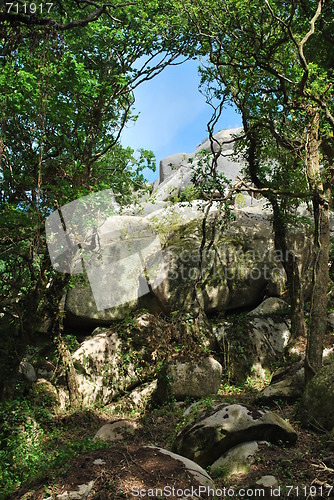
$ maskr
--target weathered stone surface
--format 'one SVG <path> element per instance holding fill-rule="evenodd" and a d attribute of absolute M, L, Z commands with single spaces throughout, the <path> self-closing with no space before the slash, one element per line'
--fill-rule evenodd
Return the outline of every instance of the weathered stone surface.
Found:
<path fill-rule="evenodd" d="M 135 423 L 131 421 L 125 420 L 119 420 L 112 423 L 103 425 L 96 433 L 93 439 L 96 440 L 111 441 L 111 442 L 124 440 L 123 439 L 127 436 L 125 435 L 134 434 L 137 427 Z"/>
<path fill-rule="evenodd" d="M 78 349 L 74 352 L 72 357 L 74 365 L 77 371 L 78 385 L 79 391 L 83 400 L 84 404 L 91 404 L 99 401 L 105 403 L 109 402 L 111 398 L 121 390 L 124 390 L 131 385 L 134 377 L 136 381 L 134 367 L 130 361 L 124 370 L 124 362 L 122 358 L 122 344 L 117 334 L 107 329 L 100 328 L 95 330 L 93 336 L 85 340 Z"/>
<path fill-rule="evenodd" d="M 254 317 L 271 315 L 284 312 L 287 312 L 289 307 L 287 303 L 283 300 L 276 297 L 270 297 L 263 301 L 259 306 L 248 313 L 248 316 Z"/>
<path fill-rule="evenodd" d="M 179 169 L 183 166 L 189 166 L 189 159 L 191 155 L 184 153 L 177 153 L 164 158 L 160 162 L 160 172 L 159 185 L 163 182 L 169 177 L 174 175 L 178 169 Z"/>
<path fill-rule="evenodd" d="M 273 443 L 284 442 L 288 444 L 294 444 L 298 436 L 290 424 L 272 412 L 261 411 L 249 406 L 236 404 L 222 404 L 216 406 L 200 417 L 196 413 L 196 407 L 192 413 L 195 422 L 191 422 L 176 436 L 173 449 L 176 452 L 189 458 L 204 467 L 211 464 L 227 451 L 237 445 L 246 441 L 265 440 Z M 186 418 L 191 420 L 191 415 Z"/>
<path fill-rule="evenodd" d="M 37 361 L 35 364 L 35 369 L 38 376 L 38 378 L 42 378 L 48 380 L 50 380 L 54 374 L 56 368 L 54 364 L 47 360 L 42 359 Z"/>
<path fill-rule="evenodd" d="M 289 321 L 284 319 L 284 316 L 277 315 L 272 318 L 268 316 L 256 317 L 245 315 L 223 321 L 216 325 L 214 329 L 214 333 L 216 340 L 221 352 L 224 353 L 224 365 L 231 380 L 236 383 L 240 383 L 244 381 L 248 375 L 256 376 L 261 379 L 265 379 L 270 369 L 273 362 L 281 356 L 290 338 Z"/>
<path fill-rule="evenodd" d="M 162 402 L 172 396 L 178 400 L 183 400 L 188 397 L 199 398 L 217 393 L 221 383 L 222 367 L 214 358 L 209 357 L 199 361 L 179 362 L 168 365 L 162 371 L 158 380 L 157 395 L 158 399 Z"/>
<path fill-rule="evenodd" d="M 254 441 L 244 443 L 240 444 L 230 449 L 210 466 L 210 473 L 212 477 L 222 476 L 226 479 L 235 474 L 248 473 L 251 465 L 255 462 L 255 458 L 258 447 L 258 443 Z"/>
<path fill-rule="evenodd" d="M 138 305 L 138 301 L 134 301 L 104 310 L 98 311 L 94 299 L 93 293 L 88 282 L 85 284 L 76 284 L 74 288 L 69 290 L 66 297 L 65 307 L 66 313 L 66 319 L 67 323 L 76 327 L 84 327 L 89 328 L 90 326 L 107 325 L 116 320 L 122 319 L 131 313 L 135 311 Z"/>
<path fill-rule="evenodd" d="M 263 491 L 262 497 L 266 500 L 270 500 L 275 497 L 279 495 L 280 490 L 278 488 L 279 485 L 277 480 L 274 476 L 270 475 L 265 475 L 267 476 L 262 476 L 254 485 L 255 489 L 259 489 L 259 490 Z M 275 490 L 276 492 L 278 495 L 275 495 Z"/>
<path fill-rule="evenodd" d="M 214 488 L 214 483 L 208 473 L 196 463 L 190 460 L 183 456 L 181 456 L 168 450 L 158 447 L 149 446 L 149 448 L 153 449 L 157 451 L 157 453 L 161 453 L 167 455 L 173 459 L 180 462 L 184 465 L 186 469 L 194 478 L 197 481 L 202 485 L 207 487 Z"/>
<path fill-rule="evenodd" d="M 31 397 L 35 399 L 38 402 L 42 402 L 46 406 L 51 406 L 59 404 L 59 398 L 57 390 L 55 386 L 48 380 L 40 378 L 33 384 L 32 390 Z"/>
<path fill-rule="evenodd" d="M 36 381 L 37 377 L 36 372 L 33 366 L 27 361 L 26 360 L 22 360 L 19 366 L 19 373 L 24 379 L 30 383 L 32 383 Z"/>
<path fill-rule="evenodd" d="M 302 395 L 304 388 L 304 373 L 303 362 L 299 362 L 287 367 L 280 368 L 274 372 L 270 385 L 265 388 L 259 395 L 259 399 L 265 401 L 273 401 L 281 399 L 296 400 Z"/>
<path fill-rule="evenodd" d="M 184 204 L 166 205 L 166 200 L 178 194 L 191 184 L 191 166 L 183 163 L 189 160 L 182 154 L 165 160 L 162 165 L 161 182 L 156 190 L 136 206 L 129 207 L 122 215 L 107 218 L 99 229 L 100 241 L 104 246 L 103 260 L 113 261 L 111 234 L 115 221 L 128 227 L 131 234 L 133 225 L 140 227 L 153 226 L 163 249 L 161 262 L 156 260 L 156 252 L 136 260 L 131 269 L 131 279 L 118 273 L 118 279 L 114 279 L 100 269 L 96 285 L 97 290 L 102 290 L 100 303 L 104 303 L 104 297 L 122 294 L 128 298 L 110 307 L 97 305 L 90 286 L 78 285 L 67 293 L 65 308 L 68 322 L 75 326 L 107 325 L 114 320 L 121 319 L 140 307 L 148 308 L 152 312 L 162 311 L 166 313 L 182 309 L 192 309 L 200 304 L 206 313 L 210 314 L 245 307 L 249 308 L 257 306 L 264 296 L 279 296 L 284 289 L 286 277 L 279 258 L 275 252 L 271 220 L 271 211 L 266 208 L 261 200 L 256 202 L 255 206 L 244 206 L 237 202 L 234 209 L 235 220 L 231 220 L 223 230 L 217 227 L 213 241 L 211 241 L 213 218 L 219 207 L 215 202 L 211 208 L 206 226 L 206 241 L 203 248 L 203 232 L 204 202 L 197 200 Z M 303 229 L 294 231 L 291 246 L 299 258 L 301 274 L 306 275 L 312 256 L 311 251 L 312 243 Z M 222 155 L 218 162 L 218 171 L 222 171 L 232 182 L 239 175 L 242 165 Z M 217 138 L 228 142 L 222 147 L 223 155 L 230 154 L 232 146 L 230 142 L 231 134 L 240 133 L 240 129 L 218 132 Z M 156 276 L 147 278 L 143 266 L 149 271 L 152 267 Z M 211 147 L 208 142 L 198 147 L 206 149 Z M 94 279 L 95 273 L 88 274 L 90 282 Z M 125 246 L 119 245 L 118 252 L 124 251 Z M 95 253 L 91 252 L 88 257 L 93 259 Z M 170 162 L 175 166 L 175 171 L 170 166 Z"/>
<path fill-rule="evenodd" d="M 290 330 L 290 322 L 289 320 L 278 322 L 269 317 L 263 318 L 258 317 L 251 320 L 250 325 L 250 335 L 257 354 L 257 362 L 261 368 L 267 365 L 279 355 L 281 355 L 288 344 L 291 335 Z"/>
<path fill-rule="evenodd" d="M 235 211 L 236 218 L 223 233 L 217 231 L 214 244 L 210 245 L 210 224 L 208 224 L 206 244 L 202 249 L 202 228 L 203 214 L 199 213 L 196 218 L 180 227 L 177 219 L 177 225 L 173 232 L 172 220 L 165 224 L 161 217 L 160 237 L 164 239 L 164 232 L 168 237 L 163 253 L 167 271 L 166 278 L 152 291 L 167 312 L 183 308 L 193 308 L 197 298 L 207 313 L 211 313 L 243 307 L 250 307 L 259 303 L 262 297 L 269 287 L 277 287 L 277 275 L 282 276 L 280 266 L 273 257 L 273 238 L 269 219 L 265 217 L 256 215 L 248 216 L 244 211 Z"/>
<path fill-rule="evenodd" d="M 306 386 L 300 406 L 300 418 L 304 424 L 311 425 L 317 429 L 331 431 L 334 426 L 334 363 L 331 363 L 321 369 Z"/>
<path fill-rule="evenodd" d="M 70 290 L 66 298 L 65 306 L 68 321 L 75 318 L 79 321 L 93 324 L 104 323 L 109 323 L 113 320 L 122 318 L 139 306 L 139 298 L 149 293 L 150 287 L 154 288 L 157 284 L 161 282 L 164 271 L 160 240 L 149 220 L 143 217 L 120 215 L 116 215 L 105 219 L 98 227 L 92 241 L 84 247 L 82 259 L 77 262 L 78 269 L 74 268 L 73 272 L 82 273 L 84 269 L 88 278 L 90 286 L 77 285 L 75 289 Z"/>
<path fill-rule="evenodd" d="M 78 490 L 66 491 L 64 493 L 55 495 L 56 496 L 51 496 L 51 499 L 62 500 L 83 500 L 87 499 L 94 485 L 94 480 L 90 480 L 88 484 L 82 484 L 77 486 Z"/>

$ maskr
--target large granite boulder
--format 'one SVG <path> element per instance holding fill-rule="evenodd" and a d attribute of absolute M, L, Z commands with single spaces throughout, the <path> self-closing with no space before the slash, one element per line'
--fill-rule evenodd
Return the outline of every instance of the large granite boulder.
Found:
<path fill-rule="evenodd" d="M 172 220 L 156 219 L 150 218 L 153 224 L 157 222 L 156 228 L 164 244 L 163 253 L 166 270 L 166 276 L 152 292 L 167 312 L 183 308 L 191 310 L 198 301 L 207 314 L 244 307 L 256 306 L 266 293 L 279 295 L 284 285 L 284 275 L 274 253 L 274 244 L 269 215 L 263 214 L 249 214 L 243 210 L 234 210 L 235 217 L 223 232 L 217 227 L 215 237 L 211 240 L 213 217 L 206 224 L 206 241 L 203 247 L 203 212 L 199 211 L 197 217 L 186 224 L 180 225 L 176 214 L 173 225 Z"/>
<path fill-rule="evenodd" d="M 199 415 L 195 405 L 185 421 L 191 420 L 175 437 L 173 450 L 178 453 L 189 458 L 203 467 L 210 465 L 230 449 L 239 444 L 249 441 L 266 441 L 274 443 L 284 442 L 291 445 L 296 442 L 297 435 L 291 425 L 274 413 L 258 410 L 250 406 L 235 404 L 219 404 Z"/>
<path fill-rule="evenodd" d="M 176 195 L 182 193 L 187 187 L 192 185 L 192 177 L 194 169 L 203 170 L 203 166 L 207 160 L 210 162 L 214 154 L 221 153 L 217 158 L 217 173 L 225 176 L 227 180 L 233 184 L 241 174 L 241 172 L 245 165 L 243 161 L 239 159 L 233 158 L 233 151 L 235 138 L 242 133 L 242 128 L 234 128 L 220 131 L 213 136 L 213 140 L 208 139 L 198 146 L 194 152 L 190 154 L 180 153 L 169 156 L 160 161 L 160 175 L 159 182 L 153 192 L 153 197 L 158 201 L 165 201 Z M 251 204 L 255 201 L 245 193 L 244 197 L 246 204 Z"/>
<path fill-rule="evenodd" d="M 311 425 L 321 431 L 331 431 L 334 427 L 334 361 L 320 370 L 306 386 L 303 397 L 300 404 L 300 417 L 303 423 L 307 425 Z"/>
<path fill-rule="evenodd" d="M 199 146 L 194 155 L 177 154 L 163 160 L 161 166 L 161 182 L 151 195 L 142 199 L 138 205 L 111 216 L 106 216 L 98 226 L 95 234 L 86 235 L 81 227 L 80 250 L 74 272 L 78 274 L 85 269 L 87 274 L 86 285 L 84 279 L 68 292 L 65 305 L 67 321 L 78 327 L 104 325 L 125 317 L 142 306 L 153 312 L 162 311 L 166 313 L 182 309 L 202 308 L 208 314 L 242 308 L 256 307 L 267 296 L 279 297 L 285 288 L 285 273 L 274 248 L 274 239 L 271 224 L 271 213 L 263 199 L 249 206 L 248 202 L 242 207 L 236 203 L 230 220 L 222 226 L 217 223 L 214 231 L 212 225 L 219 209 L 219 203 L 213 203 L 207 217 L 205 228 L 205 242 L 203 238 L 203 221 L 207 206 L 203 200 L 191 200 L 187 203 L 175 203 L 168 206 L 166 200 L 177 200 L 180 193 L 191 186 L 192 164 L 199 166 L 201 151 L 211 152 L 211 140 Z M 241 129 L 218 132 L 213 148 L 222 150 L 218 162 L 218 171 L 224 174 L 229 181 L 234 182 L 238 177 L 243 165 L 231 159 L 234 135 L 240 134 Z M 291 239 L 291 247 L 299 258 L 301 272 L 304 276 L 310 266 L 312 244 L 303 227 L 294 229 Z M 68 272 L 64 256 L 57 253 L 53 265 L 59 265 L 59 258 L 63 259 L 61 270 Z M 73 206 L 67 222 L 76 215 Z"/>

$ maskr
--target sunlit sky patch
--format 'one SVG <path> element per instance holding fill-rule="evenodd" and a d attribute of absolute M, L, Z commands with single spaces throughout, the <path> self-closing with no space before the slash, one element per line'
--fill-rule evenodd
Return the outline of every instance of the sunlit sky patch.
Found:
<path fill-rule="evenodd" d="M 207 136 L 207 123 L 211 116 L 211 107 L 205 103 L 205 98 L 198 90 L 200 78 L 197 71 L 198 61 L 189 61 L 181 65 L 169 67 L 151 81 L 145 82 L 136 89 L 135 94 L 136 103 L 134 108 L 139 115 L 137 122 L 128 126 L 123 133 L 122 142 L 124 146 L 130 146 L 136 150 L 142 148 L 152 150 L 156 157 L 157 169 L 155 173 L 147 171 L 146 176 L 149 181 L 155 180 L 159 175 L 159 164 L 160 160 L 174 153 L 192 153 L 196 148 Z M 233 108 L 226 108 L 215 130 L 237 127 L 241 125 L 241 118 Z"/>

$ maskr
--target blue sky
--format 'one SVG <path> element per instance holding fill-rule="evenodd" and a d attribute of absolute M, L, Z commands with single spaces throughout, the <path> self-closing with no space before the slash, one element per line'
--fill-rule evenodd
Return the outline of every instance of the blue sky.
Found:
<path fill-rule="evenodd" d="M 135 94 L 136 103 L 135 109 L 140 115 L 136 123 L 129 125 L 122 134 L 122 144 L 136 149 L 143 148 L 152 150 L 156 156 L 157 168 L 155 173 L 148 171 L 146 175 L 149 181 L 155 180 L 159 175 L 159 163 L 161 159 L 175 153 L 192 153 L 196 148 L 207 136 L 207 123 L 211 115 L 211 109 L 205 102 L 205 97 L 198 92 L 199 77 L 197 69 L 198 63 L 192 60 L 178 66 L 167 67 L 163 72 L 150 81 L 145 82 L 136 89 Z M 241 117 L 231 108 L 224 110 L 216 131 L 221 129 L 237 127 L 241 125 Z"/>

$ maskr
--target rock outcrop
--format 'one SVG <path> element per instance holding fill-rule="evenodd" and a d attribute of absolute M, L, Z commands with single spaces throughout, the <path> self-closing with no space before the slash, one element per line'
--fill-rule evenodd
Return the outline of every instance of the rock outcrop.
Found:
<path fill-rule="evenodd" d="M 204 231 L 203 221 L 207 206 L 205 202 L 191 197 L 186 204 L 178 202 L 180 193 L 191 187 L 192 167 L 200 165 L 200 151 L 211 152 L 211 141 L 206 141 L 191 155 L 179 154 L 166 158 L 161 162 L 160 179 L 150 196 L 141 199 L 140 203 L 102 221 L 98 226 L 96 235 L 100 246 L 99 252 L 85 250 L 86 267 L 90 284 L 81 282 L 68 292 L 65 305 L 67 320 L 73 326 L 81 328 L 108 324 L 115 320 L 122 319 L 142 306 L 153 312 L 161 311 L 167 313 L 183 308 L 190 309 L 201 306 L 206 313 L 211 314 L 246 307 L 255 307 L 266 297 L 279 297 L 285 287 L 285 274 L 275 250 L 270 218 L 272 214 L 263 200 L 252 200 L 249 196 L 246 203 L 235 205 L 229 221 L 213 229 L 214 218 L 220 209 L 218 203 L 213 203 L 208 213 Z M 217 132 L 213 145 L 215 150 L 220 147 L 221 155 L 218 160 L 218 173 L 223 173 L 230 182 L 235 182 L 244 165 L 231 157 L 234 136 L 240 134 L 241 129 Z M 299 258 L 301 274 L 305 275 L 310 264 L 312 244 L 303 227 L 294 229 L 292 247 Z M 114 239 L 119 232 L 120 242 Z"/>

